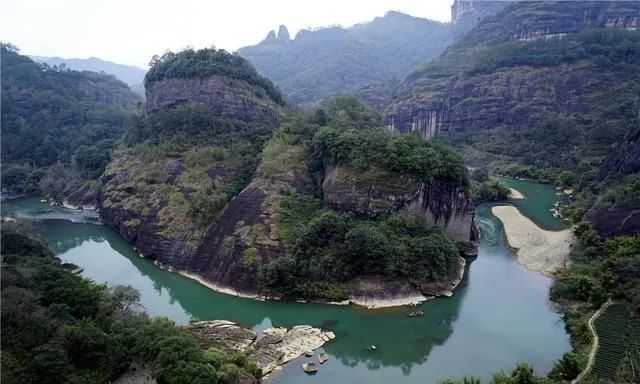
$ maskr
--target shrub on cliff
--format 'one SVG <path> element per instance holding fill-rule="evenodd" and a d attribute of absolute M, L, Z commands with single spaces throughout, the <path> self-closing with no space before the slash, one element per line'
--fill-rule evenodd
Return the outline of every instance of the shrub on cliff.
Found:
<path fill-rule="evenodd" d="M 229 53 L 222 49 L 206 48 L 200 50 L 186 49 L 177 53 L 167 52 L 160 56 L 155 55 L 150 62 L 150 68 L 145 77 L 145 86 L 151 82 L 172 78 L 182 78 L 203 77 L 215 75 L 225 76 L 244 81 L 252 85 L 263 89 L 270 98 L 279 104 L 284 105 L 283 97 L 270 80 L 258 74 L 254 67 L 245 59 L 234 53 Z"/>

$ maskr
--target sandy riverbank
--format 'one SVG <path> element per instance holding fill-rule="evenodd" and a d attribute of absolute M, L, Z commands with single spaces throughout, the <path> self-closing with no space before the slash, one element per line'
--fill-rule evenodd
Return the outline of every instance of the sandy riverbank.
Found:
<path fill-rule="evenodd" d="M 509 198 L 514 199 L 524 199 L 524 195 L 522 195 L 522 193 L 517 190 L 513 188 L 509 188 L 510 192 L 509 194 Z"/>
<path fill-rule="evenodd" d="M 512 206 L 494 206 L 491 213 L 502 221 L 509 245 L 515 249 L 518 262 L 529 269 L 537 271 L 549 276 L 567 263 L 570 250 L 570 246 L 573 241 L 573 235 L 570 229 L 558 231 L 551 231 L 543 230 L 528 218 L 519 212 L 517 208 Z"/>

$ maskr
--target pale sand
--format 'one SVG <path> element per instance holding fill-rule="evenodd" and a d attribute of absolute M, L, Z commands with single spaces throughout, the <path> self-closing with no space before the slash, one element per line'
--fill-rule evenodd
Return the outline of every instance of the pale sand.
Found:
<path fill-rule="evenodd" d="M 567 263 L 570 250 L 570 246 L 574 239 L 571 229 L 556 231 L 543 230 L 512 206 L 494 206 L 491 213 L 502 221 L 509 244 L 516 252 L 518 262 L 529 269 L 540 272 L 548 277 Z"/>
<path fill-rule="evenodd" d="M 523 195 L 517 190 L 513 188 L 509 188 L 510 192 L 509 194 L 509 198 L 514 199 L 524 199 L 524 195 Z"/>
<path fill-rule="evenodd" d="M 417 305 L 433 298 L 432 296 L 428 297 L 418 293 L 411 295 L 397 296 L 393 298 L 379 298 L 359 296 L 360 297 L 350 296 L 349 299 L 349 303 L 355 305 L 364 307 L 368 309 L 375 309 L 413 305 Z"/>
<path fill-rule="evenodd" d="M 78 205 L 74 205 L 70 203 L 67 201 L 63 201 L 62 204 L 62 206 L 68 209 L 78 210 L 81 206 L 84 210 L 96 210 L 96 207 L 93 205 L 81 205 L 83 206 Z"/>

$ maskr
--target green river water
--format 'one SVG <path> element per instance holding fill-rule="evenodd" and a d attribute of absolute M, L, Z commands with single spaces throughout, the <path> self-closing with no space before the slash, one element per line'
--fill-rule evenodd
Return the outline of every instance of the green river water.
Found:
<path fill-rule="evenodd" d="M 492 372 L 511 369 L 519 362 L 529 362 L 540 375 L 546 373 L 563 353 L 570 350 L 569 338 L 560 315 L 548 299 L 549 279 L 517 264 L 507 246 L 501 223 L 491 215 L 490 205 L 480 205 L 477 210 L 477 218 L 482 237 L 478 258 L 470 263 L 464 279 L 452 298 L 439 298 L 425 303 L 418 308 L 426 313 L 422 318 L 407 318 L 408 308 L 367 310 L 350 307 L 286 302 L 262 302 L 220 294 L 184 277 L 159 269 L 150 261 L 139 257 L 128 242 L 106 226 L 98 225 L 91 212 L 72 211 L 57 207 L 51 212 L 39 215 L 36 211 L 44 205 L 34 198 L 22 198 L 3 201 L 2 212 L 35 219 L 47 241 L 63 260 L 82 266 L 84 276 L 100 283 L 130 285 L 140 291 L 142 303 L 151 316 L 167 316 L 181 325 L 192 319 L 228 319 L 258 330 L 273 326 L 287 326 L 307 324 L 329 328 L 335 332 L 337 338 L 323 348 L 330 357 L 315 376 L 307 376 L 299 365 L 306 357 L 290 363 L 274 380 L 278 383 L 437 383 L 441 378 L 471 375 L 488 378 Z M 540 225 L 552 229 L 561 229 L 565 225 L 548 212 L 557 199 L 551 187 L 530 182 L 508 180 L 528 198 L 514 202 L 520 210 Z M 371 343 L 379 347 L 375 352 L 364 349 Z"/>

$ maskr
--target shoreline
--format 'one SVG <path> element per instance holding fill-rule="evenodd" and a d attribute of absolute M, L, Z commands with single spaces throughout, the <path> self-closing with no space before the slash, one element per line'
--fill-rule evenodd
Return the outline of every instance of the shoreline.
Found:
<path fill-rule="evenodd" d="M 491 213 L 502 222 L 509 246 L 514 250 L 518 263 L 531 270 L 539 272 L 548 277 L 560 269 L 565 267 L 568 262 L 568 256 L 570 252 L 570 247 L 574 239 L 571 228 L 558 231 L 551 231 L 545 230 L 536 225 L 533 221 L 521 213 L 516 207 L 509 205 L 491 207 Z"/>
<path fill-rule="evenodd" d="M 521 192 L 514 188 L 510 187 L 509 188 L 510 192 L 508 196 L 511 199 L 517 200 L 521 200 L 525 198 L 525 197 Z"/>
<path fill-rule="evenodd" d="M 233 296 L 250 299 L 253 299 L 257 301 L 264 301 L 267 299 L 255 294 L 251 294 L 243 293 L 228 287 L 224 287 L 207 281 L 201 277 L 195 274 L 189 272 L 177 270 L 163 265 L 154 263 L 155 264 L 162 269 L 175 273 L 195 281 L 208 288 L 216 292 Z"/>
<path fill-rule="evenodd" d="M 303 304 L 308 303 L 344 306 L 344 305 L 351 305 L 371 310 L 407 306 L 416 306 L 438 297 L 453 297 L 454 291 L 463 280 L 466 267 L 466 259 L 460 257 L 460 266 L 457 277 L 450 283 L 447 289 L 438 290 L 434 295 L 425 295 L 416 290 L 414 293 L 403 295 L 398 295 L 391 298 L 384 298 L 361 296 L 349 296 L 345 301 L 329 301 L 311 300 L 307 301 L 295 300 L 290 301 Z M 277 297 L 267 297 L 256 294 L 243 293 L 232 288 L 223 286 L 207 281 L 201 277 L 193 273 L 176 269 L 154 261 L 154 265 L 161 269 L 174 273 L 195 281 L 204 286 L 216 292 L 242 298 L 251 299 L 258 301 L 283 301 Z"/>

